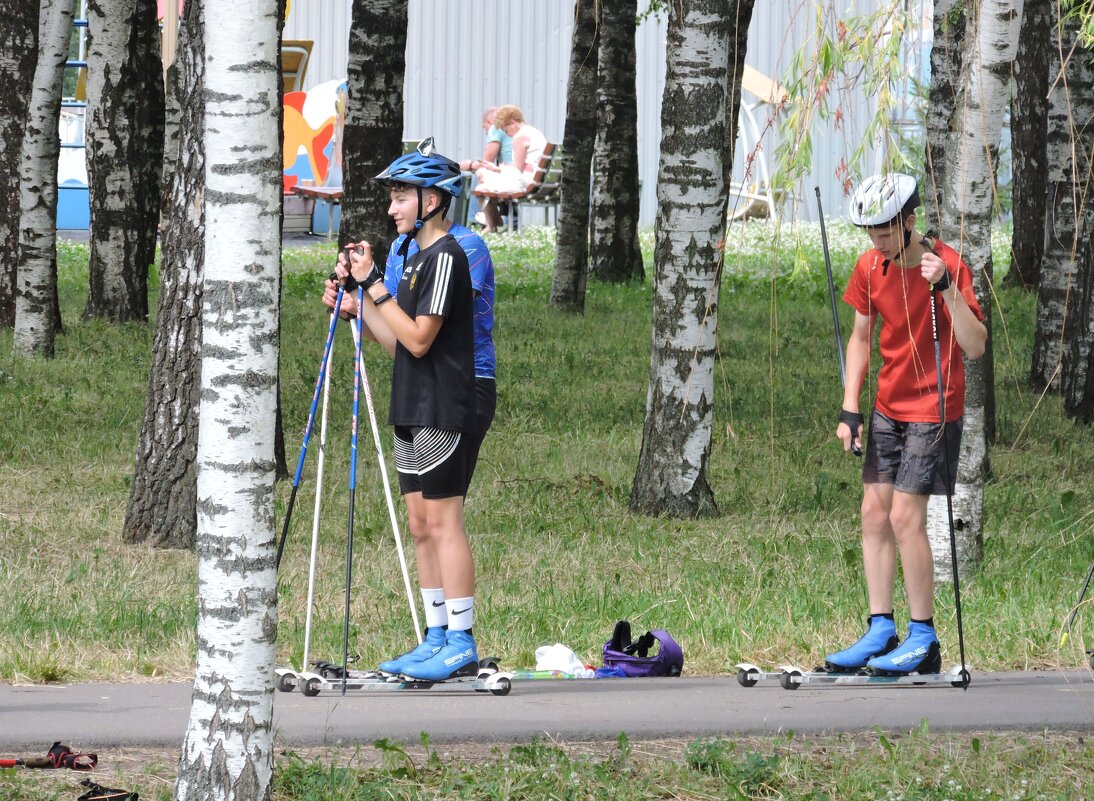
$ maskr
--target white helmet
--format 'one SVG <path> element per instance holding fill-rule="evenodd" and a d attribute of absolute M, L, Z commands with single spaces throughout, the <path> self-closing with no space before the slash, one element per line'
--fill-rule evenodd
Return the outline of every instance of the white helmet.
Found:
<path fill-rule="evenodd" d="M 911 176 L 900 173 L 887 173 L 867 177 L 855 190 L 849 203 L 849 217 L 854 226 L 867 227 L 888 224 L 899 215 L 903 216 L 914 211 L 920 204 L 920 200 L 916 180 Z"/>

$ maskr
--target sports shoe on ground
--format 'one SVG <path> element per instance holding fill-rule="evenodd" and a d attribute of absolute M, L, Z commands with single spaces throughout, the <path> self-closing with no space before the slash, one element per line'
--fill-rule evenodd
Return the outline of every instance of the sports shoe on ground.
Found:
<path fill-rule="evenodd" d="M 867 664 L 867 670 L 878 675 L 900 675 L 913 673 L 928 674 L 939 673 L 941 669 L 941 657 L 940 646 L 934 627 L 922 623 L 910 622 L 908 634 L 904 641 L 894 650 L 886 654 L 870 659 Z"/>
<path fill-rule="evenodd" d="M 435 654 L 425 661 L 406 666 L 401 672 L 406 677 L 428 681 L 442 681 L 459 676 L 478 675 L 478 658 L 476 645 L 473 636 L 462 630 L 448 630 L 446 644 Z"/>
<path fill-rule="evenodd" d="M 423 642 L 410 651 L 390 660 L 381 663 L 378 668 L 382 673 L 398 674 L 403 672 L 407 667 L 428 660 L 444 647 L 446 639 L 446 630 L 440 626 L 427 628 Z"/>
<path fill-rule="evenodd" d="M 865 667 L 870 659 L 888 653 L 899 645 L 894 620 L 880 615 L 873 615 L 868 618 L 868 630 L 857 642 L 845 649 L 827 656 L 825 662 L 825 669 L 831 672 L 851 672 Z"/>

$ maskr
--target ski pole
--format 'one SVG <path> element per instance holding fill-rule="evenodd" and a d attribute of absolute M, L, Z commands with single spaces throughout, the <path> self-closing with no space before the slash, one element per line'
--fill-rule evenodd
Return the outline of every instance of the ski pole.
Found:
<path fill-rule="evenodd" d="M 345 696 L 348 674 L 348 658 L 353 549 L 355 498 L 358 438 L 359 391 L 361 375 L 361 343 L 358 337 L 355 347 L 354 374 L 349 479 L 349 502 L 346 568 L 343 640 L 342 681 L 342 695 Z M 361 325 L 364 288 L 358 285 L 357 327 Z"/>
<path fill-rule="evenodd" d="M 279 568 L 285 545 L 309 443 L 314 423 L 316 410 L 320 393 L 328 367 L 328 360 L 332 345 L 344 289 L 340 285 L 335 302 L 335 306 L 332 312 L 323 354 L 310 408 L 295 472 L 282 530 L 276 554 L 275 569 Z"/>
<path fill-rule="evenodd" d="M 309 660 L 311 628 L 313 617 L 314 591 L 317 562 L 318 537 L 325 463 L 329 398 L 333 355 L 333 341 L 328 356 L 327 368 L 323 384 L 322 410 L 320 420 L 319 447 L 313 517 L 311 547 L 309 565 L 304 642 L 301 669 L 308 670 Z"/>
<path fill-rule="evenodd" d="M 360 357 L 360 369 L 365 399 L 375 445 L 389 517 L 397 549 L 397 553 L 409 606 L 416 639 L 420 645 L 422 638 L 422 634 L 401 538 L 401 534 L 386 467 L 377 420 L 374 408 L 360 340 L 361 333 L 355 322 L 352 331 Z"/>
<path fill-rule="evenodd" d="M 1079 609 L 1082 604 L 1088 589 L 1094 576 L 1094 562 L 1092 562 L 1078 599 L 1069 617 L 1065 630 L 1062 635 L 1059 644 L 1059 648 L 1064 648 L 1070 637 L 1070 630 Z"/>
<path fill-rule="evenodd" d="M 829 295 L 838 357 L 841 386 L 846 387 L 846 370 L 843 344 L 841 334 L 832 268 L 822 205 L 820 187 L 816 186 L 815 188 L 822 241 L 822 245 L 826 269 Z M 861 447 L 855 444 L 854 433 L 852 430 L 851 448 L 855 456 L 862 456 Z"/>
<path fill-rule="evenodd" d="M 76 753 L 58 740 L 44 757 L 32 757 L 0 758 L 0 768 L 24 767 L 30 769 L 70 769 L 76 771 L 90 771 L 97 766 L 97 753 Z"/>
<path fill-rule="evenodd" d="M 943 375 L 941 362 L 940 338 L 937 320 L 937 291 L 932 283 L 930 290 L 930 309 L 937 383 L 938 399 L 943 449 L 943 472 L 946 485 L 946 498 L 950 543 L 951 565 L 953 576 L 956 618 L 958 630 L 961 671 L 961 687 L 966 690 L 971 681 L 971 676 L 966 668 L 959 580 L 956 537 L 953 514 L 952 493 L 950 488 L 951 480 L 948 457 L 948 442 L 945 409 L 945 395 L 943 387 Z M 933 248 L 925 238 L 920 244 L 933 253 Z"/>

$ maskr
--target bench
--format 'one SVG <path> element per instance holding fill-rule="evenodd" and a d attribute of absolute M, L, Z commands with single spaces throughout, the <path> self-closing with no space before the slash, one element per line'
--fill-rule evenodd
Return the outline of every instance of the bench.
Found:
<path fill-rule="evenodd" d="M 555 155 L 560 150 L 554 143 L 546 143 L 532 181 L 521 192 L 500 192 L 477 189 L 473 191 L 474 196 L 509 205 L 509 212 L 506 216 L 507 230 L 511 232 L 517 228 L 518 209 L 520 204 L 555 206 L 557 217 L 558 173 L 553 170 Z"/>

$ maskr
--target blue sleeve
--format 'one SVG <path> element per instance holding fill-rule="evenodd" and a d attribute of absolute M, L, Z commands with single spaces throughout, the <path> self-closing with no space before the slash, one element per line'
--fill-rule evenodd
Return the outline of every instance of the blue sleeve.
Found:
<path fill-rule="evenodd" d="M 395 297 L 401 278 L 403 266 L 403 260 L 397 253 L 404 235 L 402 235 L 394 241 L 388 251 L 385 269 L 384 285 L 386 290 Z"/>

